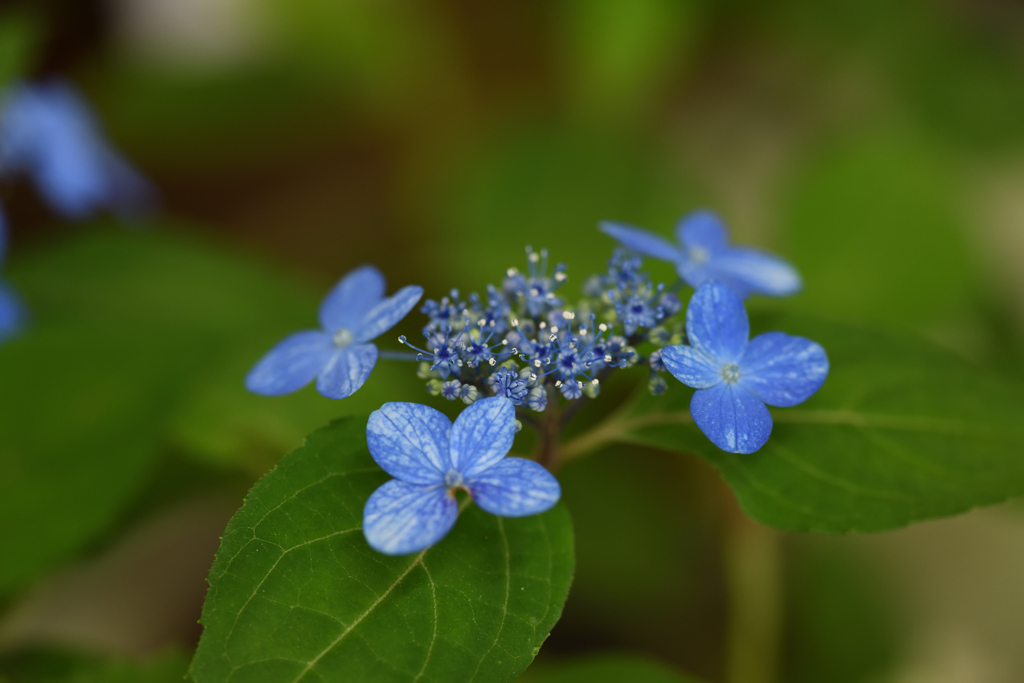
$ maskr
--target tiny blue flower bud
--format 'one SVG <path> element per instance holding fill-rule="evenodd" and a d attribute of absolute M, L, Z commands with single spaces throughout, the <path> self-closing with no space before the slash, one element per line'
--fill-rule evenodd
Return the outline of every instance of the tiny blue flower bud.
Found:
<path fill-rule="evenodd" d="M 657 396 L 661 395 L 668 389 L 668 383 L 661 375 L 652 374 L 648 383 L 648 389 L 651 394 Z"/>
<path fill-rule="evenodd" d="M 441 394 L 446 400 L 453 401 L 461 397 L 462 384 L 457 380 L 450 380 L 444 382 L 441 389 Z"/>
<path fill-rule="evenodd" d="M 466 384 L 461 387 L 460 397 L 464 404 L 471 405 L 477 401 L 482 396 L 476 386 Z"/>
<path fill-rule="evenodd" d="M 667 369 L 662 360 L 661 355 L 661 350 L 660 349 L 651 353 L 649 360 L 649 365 L 652 371 L 659 372 L 666 371 Z"/>
<path fill-rule="evenodd" d="M 569 400 L 574 400 L 580 398 L 582 395 L 582 382 L 573 379 L 562 382 L 557 382 L 556 385 L 564 397 Z"/>
<path fill-rule="evenodd" d="M 538 386 L 529 391 L 525 400 L 525 405 L 531 410 L 538 412 L 544 412 L 547 404 L 547 392 L 543 386 Z"/>
<path fill-rule="evenodd" d="M 659 326 L 648 331 L 648 340 L 653 343 L 659 345 L 667 345 L 671 338 L 671 334 L 666 328 Z"/>
<path fill-rule="evenodd" d="M 681 311 L 682 305 L 678 297 L 674 293 L 668 292 L 662 295 L 659 301 L 659 304 L 663 310 L 666 317 L 672 317 Z"/>

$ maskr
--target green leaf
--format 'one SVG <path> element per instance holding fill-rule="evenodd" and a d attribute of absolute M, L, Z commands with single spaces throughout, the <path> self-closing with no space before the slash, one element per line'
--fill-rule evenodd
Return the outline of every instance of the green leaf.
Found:
<path fill-rule="evenodd" d="M 792 303 L 810 314 L 901 324 L 931 324 L 965 312 L 971 301 L 973 278 L 971 253 L 964 239 L 967 230 L 949 161 L 928 144 L 909 134 L 897 131 L 871 135 L 830 149 L 806 166 L 786 214 L 790 253 L 805 279 L 805 289 Z"/>
<path fill-rule="evenodd" d="M 117 336 L 77 327 L 41 328 L 0 347 L 0 517 L 0 595 L 63 557 L 108 526 L 111 519 L 144 483 L 156 459 L 161 416 L 173 398 L 168 388 L 177 363 L 153 364 L 142 350 L 150 339 L 125 329 Z"/>
<path fill-rule="evenodd" d="M 209 579 L 210 587 L 201 620 L 205 628 L 190 674 L 197 683 L 225 681 L 365 681 L 410 682 L 511 681 L 530 663 L 561 613 L 573 572 L 572 530 L 567 512 L 562 505 L 540 516 L 502 520 L 472 506 L 465 509 L 452 532 L 436 546 L 414 556 L 388 557 L 370 550 L 361 532 L 362 508 L 372 491 L 389 478 L 371 459 L 365 445 L 365 418 L 341 420 L 310 435 L 305 445 L 290 454 L 257 484 L 228 526 Z"/>
<path fill-rule="evenodd" d="M 685 676 L 665 666 L 637 656 L 612 654 L 585 657 L 570 661 L 547 663 L 533 667 L 519 680 L 522 683 L 697 683 L 696 679 Z"/>
<path fill-rule="evenodd" d="M 896 528 L 915 521 L 951 515 L 1024 494 L 1024 388 L 988 374 L 922 340 L 829 323 L 790 319 L 771 327 L 815 339 L 827 349 L 832 369 L 823 389 L 802 405 L 789 409 L 771 408 L 775 428 L 766 446 L 752 455 L 727 454 L 713 446 L 693 424 L 687 409 L 692 392 L 671 378 L 670 391 L 663 397 L 642 396 L 594 432 L 566 445 L 568 457 L 612 439 L 699 454 L 718 468 L 748 514 L 766 524 L 789 530 L 833 532 L 878 531 Z"/>
<path fill-rule="evenodd" d="M 0 596 L 99 537 L 146 484 L 159 457 L 170 450 L 216 465 L 240 466 L 260 474 L 313 429 L 339 415 L 374 408 L 416 380 L 407 365 L 380 363 L 362 391 L 342 403 L 325 399 L 310 388 L 286 397 L 259 397 L 244 390 L 245 372 L 277 341 L 294 330 L 316 326 L 317 296 L 263 265 L 168 231 L 127 231 L 120 227 L 112 231 L 81 232 L 58 244 L 16 254 L 8 275 L 33 315 L 30 326 L 20 337 L 0 346 L 0 502 Z"/>

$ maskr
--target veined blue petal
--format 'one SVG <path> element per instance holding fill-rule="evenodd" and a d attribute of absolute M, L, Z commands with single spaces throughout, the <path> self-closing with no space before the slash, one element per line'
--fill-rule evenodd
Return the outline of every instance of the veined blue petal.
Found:
<path fill-rule="evenodd" d="M 356 341 L 364 342 L 369 341 L 384 333 L 404 318 L 417 303 L 423 294 L 423 289 L 419 286 L 411 285 L 403 288 L 391 297 L 384 300 L 379 303 L 365 315 L 361 323 L 353 331 Z"/>
<path fill-rule="evenodd" d="M 686 317 L 687 335 L 691 345 L 711 357 L 720 366 L 730 363 L 736 363 L 743 353 L 749 338 L 749 320 L 742 301 L 730 288 L 720 282 L 707 282 L 699 287 L 689 302 Z"/>
<path fill-rule="evenodd" d="M 0 283 L 0 342 L 18 333 L 24 325 L 27 315 L 23 304 L 18 296 L 5 283 Z"/>
<path fill-rule="evenodd" d="M 698 210 L 690 213 L 681 218 L 676 227 L 676 237 L 680 245 L 689 258 L 698 264 L 728 249 L 728 234 L 722 219 L 715 213 L 708 210 Z"/>
<path fill-rule="evenodd" d="M 378 355 L 377 347 L 372 344 L 358 344 L 336 350 L 317 378 L 317 391 L 326 398 L 339 399 L 346 398 L 356 392 L 365 382 L 374 368 Z"/>
<path fill-rule="evenodd" d="M 662 237 L 641 229 L 626 225 L 609 222 L 601 222 L 600 230 L 617 240 L 626 248 L 638 253 L 658 259 L 673 262 L 680 260 L 681 256 L 680 250 Z"/>
<path fill-rule="evenodd" d="M 247 375 L 245 383 L 248 390 L 261 395 L 280 395 L 293 392 L 312 382 L 328 363 L 335 348 L 329 335 L 321 331 L 312 330 L 299 332 L 291 335 L 280 342 L 257 363 Z"/>
<path fill-rule="evenodd" d="M 493 466 L 507 454 L 513 443 L 515 432 L 515 407 L 509 399 L 501 397 L 491 397 L 479 400 L 463 410 L 454 423 L 451 434 L 450 456 L 453 468 L 459 472 L 467 479 Z"/>
<path fill-rule="evenodd" d="M 702 351 L 693 347 L 684 345 L 672 345 L 662 349 L 661 354 L 662 361 L 671 374 L 682 383 L 692 388 L 703 389 L 723 381 L 722 366 L 714 361 L 709 355 Z"/>
<path fill-rule="evenodd" d="M 695 423 L 716 446 L 727 452 L 747 454 L 755 452 L 762 447 L 769 437 L 772 429 L 772 418 L 765 404 L 748 390 L 737 383 L 722 382 L 710 388 L 696 391 L 691 400 L 690 411 Z"/>
<path fill-rule="evenodd" d="M 758 294 L 777 297 L 789 296 L 798 293 L 802 287 L 802 280 L 796 269 L 785 260 L 772 254 L 752 248 L 733 248 L 713 258 L 705 267 L 706 277 L 723 282 L 744 298 L 752 294 Z"/>
<path fill-rule="evenodd" d="M 560 498 L 560 487 L 558 481 L 542 466 L 534 461 L 515 457 L 506 457 L 497 464 L 469 480 L 468 486 L 476 504 L 487 512 L 504 517 L 520 517 L 544 512 L 554 506 Z"/>
<path fill-rule="evenodd" d="M 378 488 L 369 498 L 364 508 L 363 525 L 364 536 L 371 547 L 379 552 L 390 555 L 402 555 L 421 551 L 442 539 L 452 528 L 458 518 L 458 505 L 454 496 L 442 485 L 426 486 L 416 485 L 397 480 L 391 480 Z"/>
<path fill-rule="evenodd" d="M 783 407 L 793 406 L 803 402 L 818 390 L 826 379 L 829 369 L 829 363 L 825 350 L 818 344 L 808 339 L 779 332 L 768 332 L 752 339 L 740 363 L 740 383 L 769 405 Z"/>
<path fill-rule="evenodd" d="M 320 306 L 319 313 L 320 324 L 325 330 L 333 333 L 342 328 L 352 331 L 360 325 L 368 312 L 383 299 L 385 291 L 385 279 L 378 269 L 371 265 L 363 265 L 349 272 L 338 282 L 324 298 Z"/>
<path fill-rule="evenodd" d="M 420 404 L 400 402 L 388 402 L 371 414 L 367 426 L 367 445 L 374 460 L 387 472 L 394 477 L 413 484 L 430 485 L 442 482 L 446 473 L 450 470 L 449 447 L 452 424 L 446 416 L 433 408 Z"/>

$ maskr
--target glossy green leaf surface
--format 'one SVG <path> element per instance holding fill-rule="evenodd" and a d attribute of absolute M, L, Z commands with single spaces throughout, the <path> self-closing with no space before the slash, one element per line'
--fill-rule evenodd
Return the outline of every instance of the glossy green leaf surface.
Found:
<path fill-rule="evenodd" d="M 573 573 L 572 529 L 567 512 L 561 505 L 542 515 L 515 519 L 496 518 L 472 506 L 465 508 L 452 532 L 439 544 L 419 554 L 401 557 L 382 556 L 369 548 L 360 529 L 365 499 L 389 477 L 373 462 L 365 446 L 365 419 L 340 420 L 314 433 L 257 484 L 227 528 L 213 568 L 202 620 L 205 629 L 189 675 L 198 683 L 259 681 L 267 683 L 309 681 L 421 682 L 511 681 L 528 666 L 560 615 Z"/>
<path fill-rule="evenodd" d="M 771 408 L 775 425 L 770 440 L 759 452 L 749 455 L 728 454 L 715 448 L 694 425 L 688 411 L 692 391 L 671 378 L 669 392 L 660 398 L 643 395 L 589 438 L 591 448 L 606 440 L 626 441 L 699 454 L 718 468 L 746 511 L 757 520 L 782 529 L 826 532 L 879 531 L 903 526 L 914 521 L 950 515 L 1024 494 L 1024 427 L 1019 418 L 1024 408 L 1024 387 L 986 373 L 923 340 L 803 319 L 784 319 L 771 327 L 817 340 L 829 353 L 831 372 L 821 391 L 803 404 L 789 409 Z M 589 447 L 583 440 L 568 449 Z"/>

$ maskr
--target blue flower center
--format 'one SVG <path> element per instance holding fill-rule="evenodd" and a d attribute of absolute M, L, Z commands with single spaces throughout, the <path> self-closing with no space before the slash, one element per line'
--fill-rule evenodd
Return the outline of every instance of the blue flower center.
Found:
<path fill-rule="evenodd" d="M 709 260 L 710 256 L 709 252 L 705 249 L 701 247 L 693 247 L 689 249 L 689 256 L 694 263 L 698 265 L 705 263 Z"/>
<path fill-rule="evenodd" d="M 444 481 L 445 486 L 450 489 L 458 488 L 463 485 L 463 478 L 460 472 L 451 469 L 445 476 Z"/>
<path fill-rule="evenodd" d="M 336 346 L 340 348 L 345 348 L 353 342 L 354 336 L 351 331 L 346 328 L 341 328 L 334 334 L 333 341 Z"/>
<path fill-rule="evenodd" d="M 734 363 L 730 363 L 723 366 L 722 371 L 721 371 L 723 380 L 728 383 L 734 383 L 738 381 L 740 377 L 740 369 L 738 365 Z"/>

